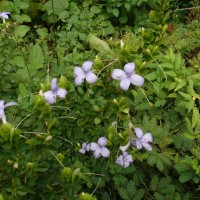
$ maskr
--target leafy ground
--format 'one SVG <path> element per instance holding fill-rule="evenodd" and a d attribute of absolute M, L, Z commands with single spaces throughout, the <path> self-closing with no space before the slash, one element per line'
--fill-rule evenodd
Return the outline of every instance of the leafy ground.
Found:
<path fill-rule="evenodd" d="M 115 200 L 119 199 L 128 200 L 187 200 L 200 198 L 199 188 L 200 176 L 200 136 L 200 112 L 200 17 L 199 2 L 195 0 L 185 2 L 172 0 L 139 0 L 119 1 L 87 0 L 82 1 L 74 0 L 18 0 L 8 1 L 4 0 L 0 2 L 0 78 L 0 199 L 11 200 L 32 199 L 51 200 Z"/>

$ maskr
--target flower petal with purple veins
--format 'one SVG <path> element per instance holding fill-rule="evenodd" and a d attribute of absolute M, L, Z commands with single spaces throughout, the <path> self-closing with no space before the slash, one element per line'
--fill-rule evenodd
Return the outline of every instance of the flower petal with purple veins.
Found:
<path fill-rule="evenodd" d="M 105 137 L 101 137 L 100 139 L 99 137 L 98 144 L 98 145 L 102 147 L 106 145 L 107 139 Z"/>
<path fill-rule="evenodd" d="M 123 70 L 119 69 L 114 69 L 112 73 L 112 78 L 116 80 L 121 80 L 125 78 L 126 78 L 127 75 L 126 74 Z"/>
<path fill-rule="evenodd" d="M 120 83 L 120 87 L 124 90 L 128 90 L 128 89 L 130 85 L 130 78 L 125 78 L 123 79 L 122 79 Z"/>
<path fill-rule="evenodd" d="M 110 156 L 110 152 L 106 147 L 102 147 L 101 150 L 101 155 L 106 158 L 108 158 Z"/>
<path fill-rule="evenodd" d="M 52 91 L 56 91 L 58 89 L 57 84 L 57 79 L 55 77 L 53 80 L 52 78 L 51 85 L 51 89 Z"/>
<path fill-rule="evenodd" d="M 130 78 L 132 84 L 136 86 L 142 86 L 144 83 L 144 78 L 141 76 L 137 74 L 133 74 Z"/>
<path fill-rule="evenodd" d="M 78 86 L 80 86 L 84 81 L 85 76 L 84 75 L 80 75 L 81 76 L 77 76 L 75 79 L 75 84 Z"/>
<path fill-rule="evenodd" d="M 94 83 L 98 80 L 98 78 L 93 72 L 89 71 L 86 75 L 86 79 L 89 83 L 93 84 Z"/>
<path fill-rule="evenodd" d="M 136 133 L 137 138 L 141 139 L 143 136 L 143 131 L 139 128 L 134 128 L 134 129 Z"/>
<path fill-rule="evenodd" d="M 65 98 L 65 97 L 67 93 L 68 92 L 64 89 L 60 88 L 58 88 L 56 93 L 56 97 L 57 96 L 61 98 Z"/>
<path fill-rule="evenodd" d="M 82 69 L 86 72 L 90 70 L 93 64 L 93 62 L 91 61 L 85 61 L 82 66 Z"/>
<path fill-rule="evenodd" d="M 50 90 L 44 93 L 43 94 L 44 97 L 46 101 L 50 104 L 52 104 L 56 102 L 56 97 L 54 95 L 53 91 Z"/>
<path fill-rule="evenodd" d="M 134 73 L 135 65 L 135 64 L 133 61 L 132 63 L 128 63 L 124 66 L 124 70 L 127 75 L 129 75 L 133 73 Z"/>

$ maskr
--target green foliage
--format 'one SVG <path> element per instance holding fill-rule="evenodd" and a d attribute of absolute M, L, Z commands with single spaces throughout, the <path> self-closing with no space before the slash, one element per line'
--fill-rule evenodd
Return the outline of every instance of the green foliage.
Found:
<path fill-rule="evenodd" d="M 42 0 L 38 1 L 28 0 L 0 1 L 0 12 L 6 11 L 11 12 L 11 17 L 0 25 L 1 36 L 0 41 L 0 99 L 6 102 L 15 101 L 19 105 L 4 110 L 8 123 L 4 124 L 0 123 L 0 178 L 0 199 L 52 199 L 94 200 L 98 199 L 111 200 L 121 199 L 128 200 L 148 200 L 155 199 L 186 200 L 199 198 L 200 164 L 199 134 L 200 126 L 200 83 L 199 23 L 195 20 L 187 24 L 175 24 L 174 30 L 169 30 L 169 22 L 177 19 L 172 9 L 178 9 L 177 1 L 169 0 L 132 0 L 128 1 L 76 0 Z M 140 127 L 146 133 L 153 133 L 152 151 L 139 150 L 133 144 L 126 150 L 133 158 L 133 163 L 126 169 L 114 163 L 121 153 L 118 147 L 126 145 L 131 136 L 134 142 L 136 137 L 134 129 L 130 128 L 130 122 L 135 127 Z M 144 77 L 146 83 L 141 87 L 137 87 L 131 84 L 127 91 L 121 90 L 119 81 L 112 80 L 112 69 L 123 69 L 124 65 L 130 62 L 135 62 L 135 73 Z M 91 69 L 98 75 L 98 81 L 94 84 L 84 83 L 80 86 L 74 86 L 74 66 L 81 66 L 85 60 L 95 61 Z M 79 151 L 83 142 L 97 142 L 100 137 L 107 137 L 106 147 L 111 153 L 109 158 L 94 159 L 92 152 L 86 152 L 83 156 Z M 51 105 L 44 100 L 44 93 L 51 89 L 50 81 L 54 78 L 58 78 L 58 87 L 67 90 L 67 95 L 65 99 L 57 98 L 55 104 Z M 185 6 L 191 5 L 187 2 Z"/>

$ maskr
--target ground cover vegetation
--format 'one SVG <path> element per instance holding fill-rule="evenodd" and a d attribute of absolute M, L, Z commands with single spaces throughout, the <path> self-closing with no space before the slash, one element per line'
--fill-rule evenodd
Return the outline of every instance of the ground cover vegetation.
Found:
<path fill-rule="evenodd" d="M 35 199 L 48 200 L 119 200 L 187 200 L 200 198 L 200 112 L 200 11 L 199 2 L 195 0 L 186 1 L 172 0 L 86 0 L 82 1 L 76 0 L 2 0 L 0 4 L 0 147 L 0 200 L 11 200 Z"/>

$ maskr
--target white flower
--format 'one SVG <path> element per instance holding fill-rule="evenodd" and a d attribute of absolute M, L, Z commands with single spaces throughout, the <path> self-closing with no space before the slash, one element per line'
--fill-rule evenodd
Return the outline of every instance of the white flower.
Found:
<path fill-rule="evenodd" d="M 136 75 L 134 70 L 135 68 L 135 64 L 133 63 L 127 63 L 124 67 L 124 71 L 120 69 L 114 69 L 112 73 L 112 78 L 116 80 L 120 80 L 120 87 L 124 90 L 128 90 L 130 83 L 131 83 L 136 86 L 142 86 L 144 83 L 144 78 L 137 74 Z"/>
<path fill-rule="evenodd" d="M 2 18 L 3 22 L 4 23 L 5 23 L 5 19 L 8 19 L 9 18 L 8 14 L 9 16 L 10 12 L 3 12 L 1 13 L 0 11 L 0 18 Z"/>
<path fill-rule="evenodd" d="M 84 79 L 88 80 L 86 81 L 92 84 L 95 83 L 98 79 L 98 77 L 90 70 L 93 64 L 93 62 L 91 61 L 87 61 L 83 63 L 82 68 L 80 67 L 75 67 L 74 70 L 75 80 L 75 84 L 78 86 L 82 84 L 84 80 Z"/>

